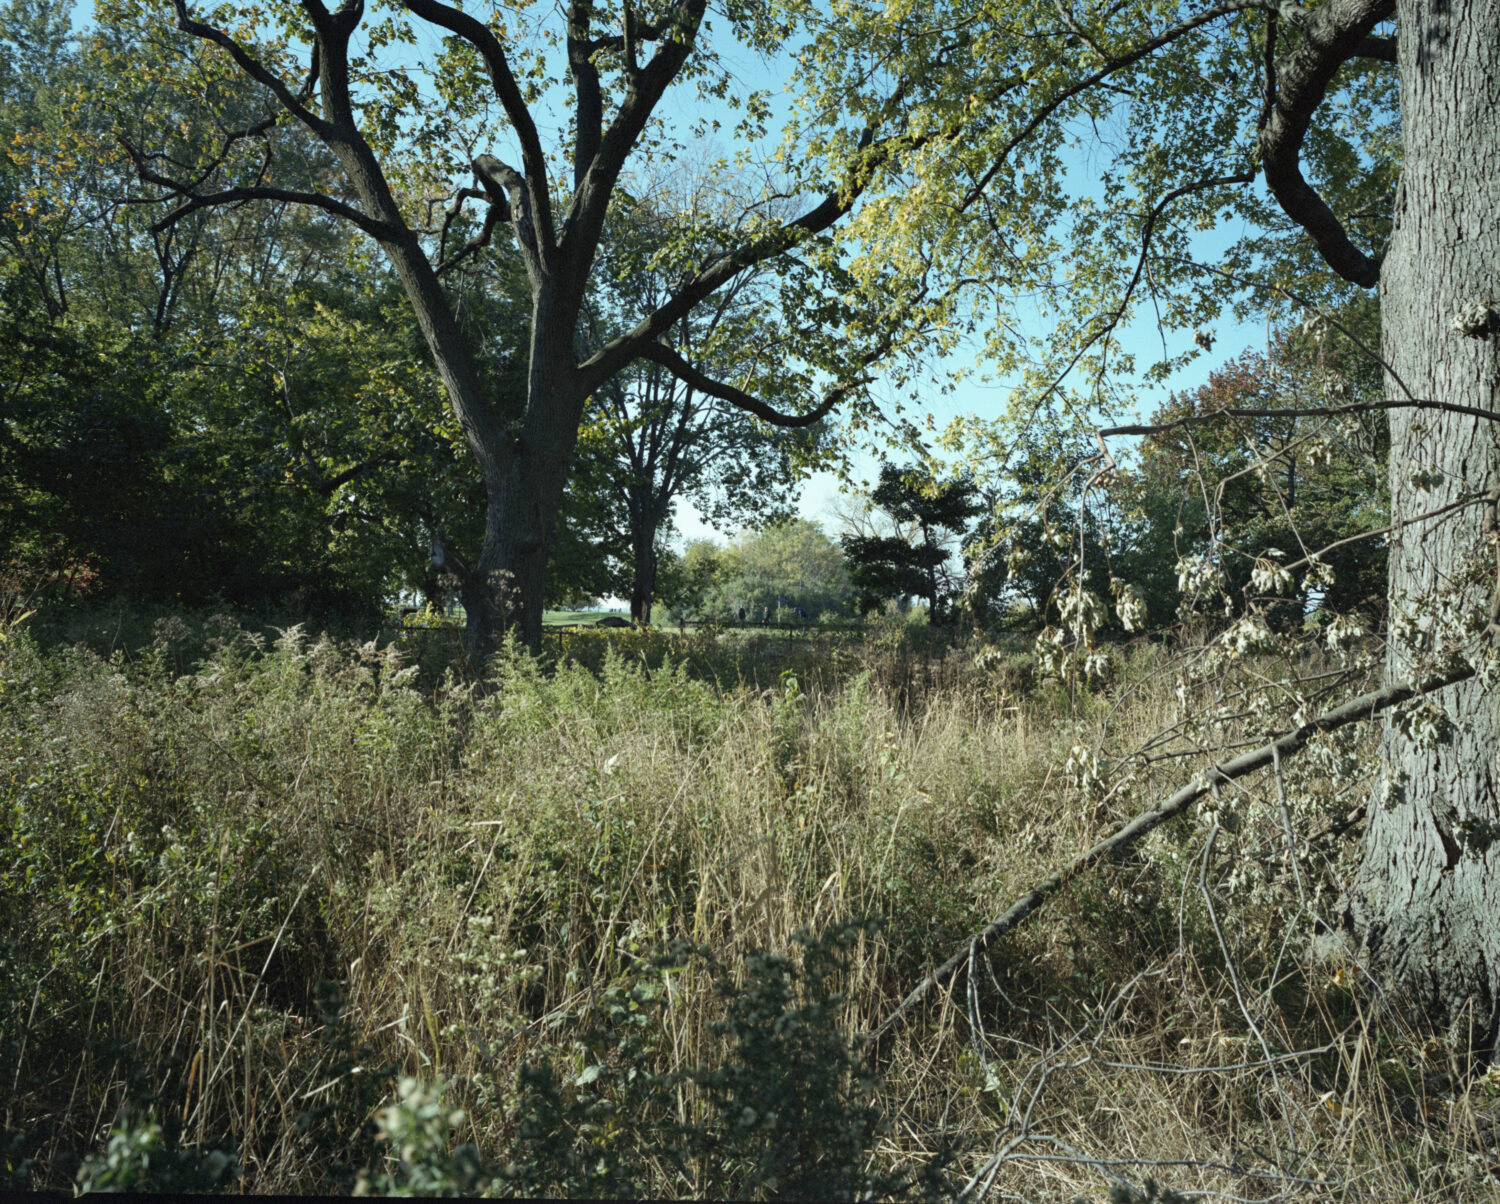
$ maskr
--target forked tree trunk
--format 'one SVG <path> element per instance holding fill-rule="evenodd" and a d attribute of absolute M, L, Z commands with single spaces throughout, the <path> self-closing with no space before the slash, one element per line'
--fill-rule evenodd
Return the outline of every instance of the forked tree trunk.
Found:
<path fill-rule="evenodd" d="M 1383 342 L 1389 400 L 1431 399 L 1500 412 L 1500 338 L 1459 335 L 1451 325 L 1463 304 L 1500 296 L 1500 0 L 1399 0 L 1398 21 L 1404 163 L 1391 246 L 1381 269 Z M 1493 1049 L 1500 1012 L 1500 843 L 1484 840 L 1500 817 L 1500 689 L 1474 680 L 1445 691 L 1440 701 L 1454 727 L 1446 743 L 1433 744 L 1388 719 L 1383 732 L 1383 784 L 1372 808 L 1352 910 L 1377 968 L 1434 1019 L 1466 1031 L 1483 1052 Z M 1495 584 L 1495 547 L 1485 544 L 1485 506 L 1476 505 L 1397 532 L 1390 547 L 1391 630 L 1387 680 L 1407 680 L 1451 603 L 1460 600 L 1483 622 Z M 1392 518 L 1407 519 L 1462 497 L 1486 494 L 1500 479 L 1500 431 L 1493 422 L 1428 410 L 1392 410 L 1390 463 Z"/>
<path fill-rule="evenodd" d="M 387 244 L 387 255 L 397 272 L 485 484 L 487 508 L 483 540 L 477 561 L 458 586 L 466 614 L 466 649 L 472 664 L 481 668 L 501 634 L 513 630 L 530 650 L 539 648 L 547 563 L 554 525 L 561 503 L 582 404 L 574 381 L 575 369 L 569 353 L 571 324 L 556 317 L 556 306 L 533 306 L 525 419 L 514 427 L 501 423 L 482 388 L 480 374 L 431 266 L 413 237 Z M 379 200 L 378 190 L 366 189 L 371 198 Z"/>

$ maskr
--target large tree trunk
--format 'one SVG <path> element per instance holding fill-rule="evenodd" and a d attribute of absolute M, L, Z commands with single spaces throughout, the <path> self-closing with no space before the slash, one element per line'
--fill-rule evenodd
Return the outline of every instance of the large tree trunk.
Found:
<path fill-rule="evenodd" d="M 527 406 L 519 428 L 503 425 L 483 392 L 477 367 L 432 268 L 413 237 L 387 244 L 386 252 L 398 274 L 484 481 L 487 501 L 485 531 L 477 562 L 460 580 L 460 596 L 466 612 L 466 650 L 473 665 L 481 669 L 500 633 L 514 629 L 532 651 L 539 647 L 547 560 L 555 517 L 560 506 L 577 425 L 571 394 L 572 359 L 557 356 L 556 340 L 537 328 L 542 315 L 534 307 Z"/>
<path fill-rule="evenodd" d="M 658 565 L 655 544 L 655 532 L 647 539 L 637 538 L 633 552 L 632 589 L 630 603 L 632 620 L 642 625 L 650 625 Z"/>
<path fill-rule="evenodd" d="M 1389 400 L 1431 399 L 1500 412 L 1500 339 L 1456 334 L 1451 325 L 1461 305 L 1500 298 L 1500 0 L 1400 0 L 1398 17 L 1404 164 L 1392 243 L 1381 270 L 1383 341 Z M 1493 1049 L 1500 1012 L 1500 845 L 1481 838 L 1500 815 L 1500 688 L 1474 680 L 1445 691 L 1440 701 L 1453 725 L 1445 744 L 1419 737 L 1388 720 L 1383 733 L 1383 786 L 1372 808 L 1353 910 L 1375 966 L 1433 1019 L 1468 1031 L 1482 1052 Z M 1409 680 L 1415 663 L 1431 660 L 1450 603 L 1459 602 L 1483 624 L 1495 584 L 1495 551 L 1484 547 L 1485 506 L 1472 506 L 1394 534 L 1390 550 L 1391 635 L 1387 679 Z M 1496 423 L 1427 410 L 1393 410 L 1390 462 L 1393 519 L 1406 519 L 1464 496 L 1483 495 L 1500 480 Z"/>
<path fill-rule="evenodd" d="M 508 448 L 502 456 L 506 468 L 489 487 L 485 531 L 477 569 L 465 583 L 463 597 L 467 617 L 466 644 L 471 662 L 481 667 L 501 634 L 512 632 L 533 652 L 540 645 L 547 567 L 553 529 L 566 481 L 567 460 L 543 462 Z"/>
<path fill-rule="evenodd" d="M 532 652 L 540 647 L 547 569 L 555 524 L 562 502 L 585 397 L 578 394 L 570 340 L 556 337 L 541 306 L 534 311 L 526 416 L 517 430 L 505 430 L 490 453 L 497 470 L 486 479 L 488 504 L 484 539 L 478 564 L 464 600 L 468 614 L 467 642 L 471 659 L 482 664 L 500 633 L 514 632 Z"/>

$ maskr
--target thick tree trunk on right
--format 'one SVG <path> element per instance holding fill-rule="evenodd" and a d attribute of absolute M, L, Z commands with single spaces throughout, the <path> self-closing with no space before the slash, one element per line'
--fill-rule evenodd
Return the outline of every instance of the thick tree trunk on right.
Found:
<path fill-rule="evenodd" d="M 1405 157 L 1392 243 L 1381 269 L 1383 344 L 1390 400 L 1431 399 L 1500 412 L 1500 338 L 1464 336 L 1451 328 L 1458 309 L 1475 300 L 1500 301 L 1500 0 L 1401 1 L 1398 22 Z M 1500 1022 L 1500 844 L 1482 838 L 1500 819 L 1500 689 L 1476 679 L 1445 691 L 1440 701 L 1453 726 L 1443 743 L 1399 720 L 1387 720 L 1382 738 L 1383 782 L 1371 812 L 1353 911 L 1376 969 L 1433 1019 L 1468 1031 L 1482 1050 L 1492 1049 Z M 1495 549 L 1486 542 L 1486 503 L 1407 527 L 1390 538 L 1391 636 L 1386 680 L 1404 681 L 1446 647 L 1474 649 L 1474 630 L 1486 621 L 1495 580 Z M 1493 421 L 1412 408 L 1391 412 L 1391 516 L 1403 520 L 1465 497 L 1483 496 L 1500 482 L 1500 430 Z"/>

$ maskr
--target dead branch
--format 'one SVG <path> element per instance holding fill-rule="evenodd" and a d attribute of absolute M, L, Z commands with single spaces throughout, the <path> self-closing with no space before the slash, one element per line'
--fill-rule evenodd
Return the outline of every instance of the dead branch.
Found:
<path fill-rule="evenodd" d="M 900 1025 L 933 988 L 945 986 L 976 952 L 983 952 L 999 938 L 1017 928 L 1067 883 L 1098 863 L 1124 852 L 1142 837 L 1179 814 L 1214 789 L 1299 752 L 1313 736 L 1371 718 L 1413 698 L 1423 696 L 1473 677 L 1476 669 L 1466 663 L 1418 682 L 1391 686 L 1364 694 L 1327 712 L 1270 743 L 1206 770 L 1152 811 L 1141 814 L 1033 887 L 983 930 L 967 939 L 954 955 L 927 975 L 874 1030 L 861 1039 L 868 1045 L 877 1045 Z"/>

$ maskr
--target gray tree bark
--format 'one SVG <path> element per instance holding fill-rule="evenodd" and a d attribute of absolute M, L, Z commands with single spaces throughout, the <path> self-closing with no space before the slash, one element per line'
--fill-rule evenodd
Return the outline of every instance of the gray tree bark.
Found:
<path fill-rule="evenodd" d="M 1380 273 L 1388 400 L 1432 399 L 1500 413 L 1500 336 L 1464 335 L 1451 328 L 1457 311 L 1477 299 L 1500 303 L 1500 0 L 1398 0 L 1399 64 L 1405 159 L 1391 243 Z M 1386 718 L 1382 740 L 1383 784 L 1372 808 L 1351 910 L 1375 967 L 1431 1017 L 1468 1032 L 1480 1051 L 1492 1050 L 1500 1023 L 1500 841 L 1486 844 L 1486 827 L 1500 821 L 1500 690 L 1476 679 L 1453 686 L 1440 697 L 1453 728 L 1443 744 L 1418 736 L 1399 720 Z M 1495 584 L 1495 548 L 1486 545 L 1489 505 L 1477 505 L 1399 530 L 1390 547 L 1391 634 L 1386 681 L 1408 680 L 1446 647 L 1457 647 L 1487 620 Z M 1465 415 L 1410 408 L 1391 410 L 1391 517 L 1402 520 L 1467 496 L 1483 497 L 1500 482 L 1500 425 Z M 1467 637 L 1444 616 L 1455 604 L 1469 616 Z"/>

